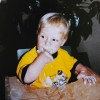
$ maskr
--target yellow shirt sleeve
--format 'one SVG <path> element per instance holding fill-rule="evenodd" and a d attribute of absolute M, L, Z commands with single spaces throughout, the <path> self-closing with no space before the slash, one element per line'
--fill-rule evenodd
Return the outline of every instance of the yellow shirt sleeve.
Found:
<path fill-rule="evenodd" d="M 25 54 L 23 56 L 21 60 L 19 61 L 16 72 L 18 77 L 19 77 L 20 80 L 22 80 L 21 77 L 23 68 L 29 64 L 31 64 L 37 56 L 36 47 L 35 47 L 29 51 Z"/>

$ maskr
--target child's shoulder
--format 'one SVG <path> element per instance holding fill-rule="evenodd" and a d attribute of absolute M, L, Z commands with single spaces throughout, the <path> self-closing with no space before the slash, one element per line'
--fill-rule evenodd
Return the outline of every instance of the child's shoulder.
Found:
<path fill-rule="evenodd" d="M 29 53 L 30 52 L 36 51 L 36 46 L 34 47 L 29 49 Z"/>
<path fill-rule="evenodd" d="M 61 48 L 57 51 L 62 55 L 70 55 L 68 51 L 62 48 Z"/>
<path fill-rule="evenodd" d="M 25 54 L 26 55 L 33 55 L 31 54 L 36 53 L 36 47 L 32 47 L 34 48 L 30 48 Z"/>

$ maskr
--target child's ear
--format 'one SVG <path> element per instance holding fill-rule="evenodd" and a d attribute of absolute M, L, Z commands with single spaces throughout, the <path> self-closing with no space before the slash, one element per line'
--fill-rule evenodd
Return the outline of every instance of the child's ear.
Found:
<path fill-rule="evenodd" d="M 63 42 L 62 40 L 61 46 L 63 46 L 67 40 L 68 39 L 63 39 Z"/>

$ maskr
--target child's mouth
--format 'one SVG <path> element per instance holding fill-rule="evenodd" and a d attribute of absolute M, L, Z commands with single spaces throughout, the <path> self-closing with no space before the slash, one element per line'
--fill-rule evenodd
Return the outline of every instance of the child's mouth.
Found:
<path fill-rule="evenodd" d="M 53 53 L 54 49 L 52 47 L 42 46 L 43 50 L 49 52 L 51 55 Z"/>

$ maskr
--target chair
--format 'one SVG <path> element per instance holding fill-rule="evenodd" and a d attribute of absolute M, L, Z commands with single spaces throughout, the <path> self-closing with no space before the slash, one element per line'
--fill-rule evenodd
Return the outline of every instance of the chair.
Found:
<path fill-rule="evenodd" d="M 18 60 L 19 60 L 21 56 L 25 53 L 31 49 L 29 48 L 25 48 L 27 49 L 18 49 L 17 52 L 17 56 Z"/>

